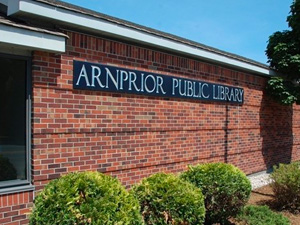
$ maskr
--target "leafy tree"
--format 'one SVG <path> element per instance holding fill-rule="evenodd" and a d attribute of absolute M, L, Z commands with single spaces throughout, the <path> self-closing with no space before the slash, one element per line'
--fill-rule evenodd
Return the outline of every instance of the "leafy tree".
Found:
<path fill-rule="evenodd" d="M 266 53 L 270 63 L 270 67 L 274 69 L 283 75 L 281 77 L 277 77 L 271 78 L 268 84 L 267 89 L 269 93 L 273 96 L 281 103 L 286 105 L 290 105 L 296 102 L 300 102 L 300 90 L 299 86 L 300 78 L 300 12 L 300 0 L 294 0 L 291 6 L 290 14 L 287 19 L 288 24 L 291 29 L 280 32 L 276 32 L 269 37 L 269 41 L 267 47 Z"/>

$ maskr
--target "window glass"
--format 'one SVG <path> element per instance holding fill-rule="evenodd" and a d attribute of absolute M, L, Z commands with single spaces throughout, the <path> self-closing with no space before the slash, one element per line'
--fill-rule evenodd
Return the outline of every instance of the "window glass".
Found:
<path fill-rule="evenodd" d="M 0 57 L 0 186 L 4 181 L 19 180 L 27 180 L 26 149 L 26 69 L 27 61 L 19 59 Z"/>

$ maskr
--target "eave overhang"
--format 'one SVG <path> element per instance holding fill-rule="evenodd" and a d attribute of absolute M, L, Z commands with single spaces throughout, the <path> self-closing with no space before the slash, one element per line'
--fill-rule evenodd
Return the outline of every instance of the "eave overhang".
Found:
<path fill-rule="evenodd" d="M 96 12 L 88 10 L 79 10 L 82 9 L 69 4 L 61 4 L 62 2 L 51 0 L 14 0 L 7 3 L 9 16 L 24 16 L 40 18 L 54 22 L 58 24 L 62 24 L 66 26 L 75 27 L 84 31 L 89 31 L 103 35 L 104 35 L 131 41 L 145 45 L 154 47 L 172 52 L 197 58 L 211 62 L 235 68 L 256 74 L 266 76 L 276 75 L 276 72 L 268 68 L 268 66 L 236 55 L 217 50 L 213 48 L 205 48 L 206 46 L 192 42 L 190 42 L 175 36 L 169 36 L 165 33 L 150 29 L 121 20 L 115 19 L 109 19 L 113 17 L 104 17 Z"/>

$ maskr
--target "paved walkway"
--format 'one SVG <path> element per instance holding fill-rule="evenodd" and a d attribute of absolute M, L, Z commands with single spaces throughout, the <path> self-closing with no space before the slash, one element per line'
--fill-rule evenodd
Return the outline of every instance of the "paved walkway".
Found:
<path fill-rule="evenodd" d="M 254 189 L 267 185 L 271 182 L 269 176 L 271 174 L 265 171 L 263 172 L 261 172 L 249 175 L 248 177 L 250 180 L 252 187 L 252 189 Z"/>

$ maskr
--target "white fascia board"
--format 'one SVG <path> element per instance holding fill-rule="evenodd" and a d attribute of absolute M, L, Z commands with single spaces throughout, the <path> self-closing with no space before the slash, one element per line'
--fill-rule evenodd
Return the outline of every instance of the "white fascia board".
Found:
<path fill-rule="evenodd" d="M 101 33 L 108 34 L 115 37 L 119 37 L 153 46 L 188 55 L 223 64 L 264 75 L 270 76 L 275 75 L 274 71 L 245 62 L 222 55 L 188 45 L 151 34 L 145 32 L 106 21 L 91 16 L 60 8 L 29 0 L 17 0 L 13 1 L 9 1 L 8 12 L 9 15 L 21 13 L 22 14 L 28 14 L 56 20 L 63 23 L 95 31 Z"/>
<path fill-rule="evenodd" d="M 65 37 L 62 37 L 44 33 L 28 30 L 6 25 L 0 24 L 0 43 L 19 46 L 24 47 L 35 50 L 42 50 L 52 52 L 65 52 Z"/>

